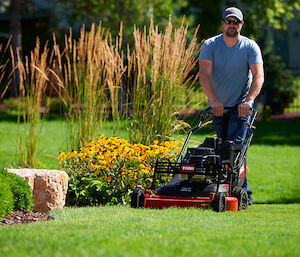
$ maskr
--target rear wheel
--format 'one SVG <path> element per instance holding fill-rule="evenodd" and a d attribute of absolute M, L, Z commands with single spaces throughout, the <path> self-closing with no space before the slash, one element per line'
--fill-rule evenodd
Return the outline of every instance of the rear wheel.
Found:
<path fill-rule="evenodd" d="M 247 209 L 248 207 L 248 195 L 245 189 L 240 187 L 235 187 L 237 188 L 234 188 L 233 192 L 234 196 L 238 199 L 238 210 L 240 210 Z"/>
<path fill-rule="evenodd" d="M 133 191 L 131 198 L 131 207 L 134 208 L 140 208 L 144 207 L 144 203 L 145 195 L 144 190 L 140 188 L 135 188 Z"/>
<path fill-rule="evenodd" d="M 213 205 L 213 210 L 217 212 L 225 212 L 226 208 L 226 193 L 217 192 L 215 195 Z"/>

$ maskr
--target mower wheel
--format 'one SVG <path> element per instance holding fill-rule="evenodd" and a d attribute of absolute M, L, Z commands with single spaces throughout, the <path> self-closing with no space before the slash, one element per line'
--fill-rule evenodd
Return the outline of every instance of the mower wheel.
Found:
<path fill-rule="evenodd" d="M 145 193 L 143 189 L 139 188 L 135 188 L 133 191 L 131 198 L 131 207 L 134 208 L 143 208 L 144 206 Z"/>
<path fill-rule="evenodd" d="M 217 192 L 215 195 L 213 205 L 213 210 L 217 212 L 225 212 L 226 208 L 226 193 Z"/>
<path fill-rule="evenodd" d="M 248 207 L 248 195 L 245 189 L 240 187 L 237 187 L 233 189 L 233 194 L 238 200 L 238 210 L 240 210 L 247 209 Z"/>

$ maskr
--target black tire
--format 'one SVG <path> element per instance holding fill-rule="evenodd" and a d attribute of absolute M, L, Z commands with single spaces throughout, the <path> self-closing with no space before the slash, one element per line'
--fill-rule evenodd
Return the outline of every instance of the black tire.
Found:
<path fill-rule="evenodd" d="M 226 208 L 226 193 L 217 192 L 215 195 L 213 205 L 213 210 L 217 212 L 225 212 Z"/>
<path fill-rule="evenodd" d="M 144 190 L 140 188 L 135 188 L 133 191 L 131 198 L 131 207 L 134 208 L 142 208 L 144 207 L 144 203 L 145 195 Z"/>
<path fill-rule="evenodd" d="M 248 195 L 245 189 L 240 187 L 237 187 L 233 189 L 233 194 L 238 200 L 238 210 L 244 210 L 248 208 Z"/>

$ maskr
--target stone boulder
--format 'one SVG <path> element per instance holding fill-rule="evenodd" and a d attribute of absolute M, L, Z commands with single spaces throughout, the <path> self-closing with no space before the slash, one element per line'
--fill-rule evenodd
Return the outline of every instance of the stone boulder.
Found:
<path fill-rule="evenodd" d="M 68 176 L 65 171 L 40 169 L 20 168 L 22 169 L 7 169 L 9 173 L 13 173 L 26 180 L 28 183 L 33 195 L 34 203 L 34 211 L 43 212 L 47 212 L 54 209 L 60 209 L 64 207 L 66 199 L 66 195 L 68 187 Z"/>

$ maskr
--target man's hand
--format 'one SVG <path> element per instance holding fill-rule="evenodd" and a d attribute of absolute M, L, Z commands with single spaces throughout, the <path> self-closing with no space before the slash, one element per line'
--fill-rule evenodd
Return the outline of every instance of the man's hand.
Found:
<path fill-rule="evenodd" d="M 253 103 L 250 101 L 246 101 L 244 102 L 240 104 L 239 103 L 238 109 L 238 113 L 240 117 L 247 117 L 249 115 L 249 111 L 251 108 Z"/>
<path fill-rule="evenodd" d="M 213 115 L 216 116 L 223 116 L 224 109 L 224 105 L 218 101 L 214 101 L 210 102 L 210 105 L 213 110 Z"/>

